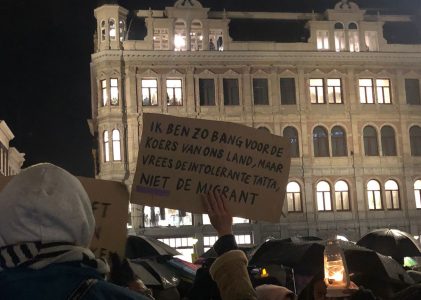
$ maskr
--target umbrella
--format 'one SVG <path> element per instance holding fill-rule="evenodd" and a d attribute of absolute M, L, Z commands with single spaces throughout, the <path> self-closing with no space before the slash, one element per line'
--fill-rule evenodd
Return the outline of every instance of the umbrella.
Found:
<path fill-rule="evenodd" d="M 211 248 L 204 253 L 195 261 L 194 260 L 194 264 L 198 265 L 202 264 L 208 259 L 216 259 L 218 256 L 216 252 L 212 246 Z M 249 259 L 256 248 L 256 246 L 252 245 L 250 246 L 239 246 L 238 249 L 243 251 L 246 255 Z"/>
<path fill-rule="evenodd" d="M 250 261 L 250 264 L 261 266 L 276 264 L 284 265 L 294 268 L 295 273 L 310 275 L 315 275 L 323 271 L 323 255 L 325 242 L 321 241 L 305 242 L 287 242 L 280 240 L 270 240 L 260 247 Z M 386 256 L 379 254 L 374 251 L 354 244 L 350 242 L 339 241 L 339 246 L 343 249 L 347 265 L 350 273 L 395 282 L 411 284 L 413 281 L 396 261 Z"/>
<path fill-rule="evenodd" d="M 165 289 L 172 287 L 176 287 L 179 284 L 180 280 L 177 275 L 176 272 L 169 267 L 164 264 L 153 258 L 142 258 L 140 259 L 132 259 L 131 262 L 132 264 L 136 264 L 141 266 L 155 277 L 159 282 L 161 286 Z"/>
<path fill-rule="evenodd" d="M 145 285 L 150 286 L 160 286 L 161 284 L 144 266 L 133 261 L 129 260 L 129 265 L 130 267 L 137 276 L 142 280 Z"/>
<path fill-rule="evenodd" d="M 126 257 L 131 259 L 147 257 L 156 256 L 166 255 L 171 256 L 181 255 L 181 253 L 164 243 L 158 240 L 151 237 L 141 236 L 135 236 L 129 235 L 126 241 L 126 248 L 125 253 Z"/>
<path fill-rule="evenodd" d="M 403 265 L 404 261 L 404 257 L 421 256 L 421 249 L 416 240 L 408 233 L 395 229 L 379 229 L 371 232 L 362 237 L 356 244 L 373 250 L 387 256 L 390 256 Z"/>

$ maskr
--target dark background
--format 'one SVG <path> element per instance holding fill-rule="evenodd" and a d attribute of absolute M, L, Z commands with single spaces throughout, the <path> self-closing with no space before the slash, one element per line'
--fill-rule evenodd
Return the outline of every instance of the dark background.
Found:
<path fill-rule="evenodd" d="M 10 144 L 26 154 L 25 166 L 46 161 L 59 165 L 76 175 L 93 176 L 93 165 L 91 153 L 92 140 L 86 120 L 91 118 L 90 79 L 89 70 L 90 56 L 93 51 L 93 35 L 96 25 L 92 10 L 100 3 L 116 1 L 94 0 L 0 0 L 1 27 L 0 32 L 0 83 L 0 120 L 5 120 L 16 137 Z M 271 11 L 323 11 L 327 8 L 332 8 L 339 0 L 202 0 L 202 4 L 213 9 Z M 420 12 L 421 0 L 361 0 L 356 2 L 362 7 L 389 14 L 396 12 Z M 120 0 L 120 4 L 129 9 L 162 9 L 166 6 L 172 6 L 176 0 Z"/>

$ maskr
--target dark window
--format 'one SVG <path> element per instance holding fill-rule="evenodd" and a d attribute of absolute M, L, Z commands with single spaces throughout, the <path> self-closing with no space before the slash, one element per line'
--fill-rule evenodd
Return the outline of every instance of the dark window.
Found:
<path fill-rule="evenodd" d="M 296 96 L 295 79 L 293 78 L 281 78 L 280 81 L 281 105 L 295 105 L 296 103 Z"/>
<path fill-rule="evenodd" d="M 313 134 L 314 155 L 316 157 L 328 157 L 329 155 L 329 148 L 328 135 L 326 129 L 320 126 L 319 126 L 314 129 Z"/>
<path fill-rule="evenodd" d="M 286 127 L 283 132 L 283 136 L 289 139 L 291 144 L 291 148 L 290 149 L 291 153 L 291 157 L 299 157 L 299 143 L 298 134 L 297 130 L 293 127 Z"/>
<path fill-rule="evenodd" d="M 405 79 L 405 83 L 406 97 L 407 104 L 416 105 L 421 105 L 420 90 L 419 80 L 417 79 Z"/>
<path fill-rule="evenodd" d="M 239 105 L 239 92 L 238 79 L 223 79 L 224 102 L 224 105 Z"/>
<path fill-rule="evenodd" d="M 379 156 L 378 147 L 377 133 L 376 130 L 371 126 L 366 126 L 364 129 L 364 134 L 363 132 L 364 138 L 364 143 L 365 155 L 368 156 Z"/>
<path fill-rule="evenodd" d="M 347 148 L 346 133 L 345 131 L 342 127 L 338 126 L 334 126 L 336 127 L 332 128 L 331 135 L 332 155 L 332 156 L 336 157 L 343 156 L 347 156 Z"/>
<path fill-rule="evenodd" d="M 411 151 L 411 155 L 414 156 L 421 156 L 421 127 L 417 126 L 413 126 L 410 130 L 410 137 Z"/>
<path fill-rule="evenodd" d="M 395 139 L 395 134 L 394 129 L 390 126 L 384 126 L 381 130 L 381 139 L 383 156 L 395 156 L 397 155 Z"/>
<path fill-rule="evenodd" d="M 266 79 L 253 79 L 253 86 L 254 104 L 261 105 L 267 105 L 269 104 L 268 95 L 268 80 Z"/>
<path fill-rule="evenodd" d="M 200 100 L 200 105 L 203 106 L 214 106 L 215 104 L 215 89 L 214 80 L 212 79 L 199 79 Z"/>
<path fill-rule="evenodd" d="M 348 25 L 348 29 L 353 30 L 357 30 L 358 28 L 357 24 L 353 22 L 352 22 Z"/>

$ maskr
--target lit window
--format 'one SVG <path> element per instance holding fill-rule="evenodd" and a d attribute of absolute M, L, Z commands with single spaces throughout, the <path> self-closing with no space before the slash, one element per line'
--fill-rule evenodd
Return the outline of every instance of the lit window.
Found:
<path fill-rule="evenodd" d="M 214 79 L 199 79 L 199 85 L 200 101 L 200 105 L 203 106 L 214 106 L 215 104 L 215 88 Z"/>
<path fill-rule="evenodd" d="M 179 106 L 183 105 L 182 98 L 182 80 L 180 79 L 168 79 L 166 80 L 167 94 L 167 105 L 172 106 Z"/>
<path fill-rule="evenodd" d="M 414 184 L 414 189 L 415 197 L 416 207 L 417 209 L 421 209 L 421 180 L 416 180 Z"/>
<path fill-rule="evenodd" d="M 192 262 L 193 246 L 197 243 L 197 239 L 195 239 L 192 237 L 178 237 L 176 238 L 159 238 L 158 240 L 166 244 L 175 249 L 179 252 L 181 253 L 181 259 L 188 262 Z"/>
<path fill-rule="evenodd" d="M 299 157 L 299 141 L 298 134 L 297 130 L 293 127 L 289 126 L 284 129 L 283 134 L 284 137 L 288 138 L 291 144 L 291 149 L 290 151 L 291 157 Z"/>
<path fill-rule="evenodd" d="M 331 134 L 332 156 L 337 157 L 343 156 L 347 156 L 347 147 L 346 134 L 345 130 L 341 127 L 340 126 L 336 126 L 332 128 L 331 133 Z"/>
<path fill-rule="evenodd" d="M 341 83 L 341 79 L 327 79 L 328 97 L 329 103 L 333 103 L 335 104 L 342 103 L 342 94 Z"/>
<path fill-rule="evenodd" d="M 174 45 L 174 50 L 177 51 L 185 51 L 187 50 L 186 37 L 186 25 L 184 21 L 182 20 L 177 20 L 175 24 L 175 28 Z"/>
<path fill-rule="evenodd" d="M 155 79 L 142 79 L 141 82 L 142 96 L 141 94 L 142 100 L 142 105 L 145 106 L 154 106 L 158 105 L 157 88 L 157 80 Z"/>
<path fill-rule="evenodd" d="M 365 41 L 367 48 L 368 46 L 368 51 L 379 51 L 378 35 L 376 31 L 366 31 L 365 34 Z"/>
<path fill-rule="evenodd" d="M 125 24 L 123 20 L 120 20 L 119 23 L 119 36 L 120 42 L 123 42 L 124 41 L 125 31 Z"/>
<path fill-rule="evenodd" d="M 110 79 L 110 88 L 111 100 L 110 102 L 112 106 L 117 106 L 119 103 L 119 96 L 118 85 L 118 81 L 119 80 L 111 78 L 113 79 Z"/>
<path fill-rule="evenodd" d="M 359 33 L 357 24 L 352 22 L 348 26 L 348 32 L 349 44 L 349 48 L 350 52 L 358 52 L 360 51 L 359 40 Z"/>
<path fill-rule="evenodd" d="M 336 210 L 339 211 L 346 211 L 350 210 L 349 192 L 349 188 L 347 183 L 345 181 L 341 180 L 335 183 L 335 200 Z"/>
<path fill-rule="evenodd" d="M 328 135 L 326 129 L 321 126 L 317 126 L 313 131 L 313 136 L 314 156 L 317 157 L 329 157 L 329 146 Z"/>
<path fill-rule="evenodd" d="M 420 88 L 420 86 L 419 79 L 405 79 L 405 84 L 406 98 L 407 104 L 414 105 L 421 105 Z"/>
<path fill-rule="evenodd" d="M 110 160 L 109 142 L 109 136 L 108 131 L 104 131 L 103 136 L 103 142 L 104 160 L 105 162 L 109 162 Z"/>
<path fill-rule="evenodd" d="M 377 92 L 377 102 L 383 104 L 383 103 L 388 104 L 392 103 L 391 102 L 390 84 L 390 80 L 386 79 L 378 79 L 376 80 Z"/>
<path fill-rule="evenodd" d="M 374 103 L 374 96 L 373 83 L 372 79 L 359 79 L 360 102 L 361 103 L 368 103 L 370 104 Z"/>
<path fill-rule="evenodd" d="M 164 28 L 154 28 L 154 34 L 153 38 L 154 50 L 169 50 L 169 36 L 168 29 Z"/>
<path fill-rule="evenodd" d="M 338 52 L 343 51 L 346 49 L 345 38 L 345 34 L 344 27 L 342 23 L 336 23 L 335 26 L 334 36 L 335 38 L 335 50 Z"/>
<path fill-rule="evenodd" d="M 231 105 L 239 105 L 239 92 L 238 79 L 223 79 L 223 83 L 224 101 L 224 105 L 228 106 Z"/>
<path fill-rule="evenodd" d="M 250 223 L 250 220 L 248 219 L 243 218 L 239 217 L 233 217 L 233 224 L 241 224 Z M 208 225 L 212 224 L 210 222 L 209 216 L 206 214 L 202 214 L 203 225 Z"/>
<path fill-rule="evenodd" d="M 326 30 L 317 30 L 317 49 L 320 50 L 328 50 L 329 48 L 329 32 Z"/>
<path fill-rule="evenodd" d="M 388 180 L 385 184 L 386 208 L 389 210 L 399 210 L 400 208 L 399 192 L 399 188 L 397 182 L 393 180 Z"/>
<path fill-rule="evenodd" d="M 397 155 L 395 139 L 395 133 L 394 129 L 390 126 L 384 126 L 381 130 L 381 136 L 382 150 L 383 156 L 395 156 Z"/>
<path fill-rule="evenodd" d="M 102 105 L 105 106 L 107 105 L 108 100 L 107 85 L 107 81 L 105 80 L 101 80 L 101 91 Z"/>
<path fill-rule="evenodd" d="M 210 29 L 209 34 L 209 50 L 213 50 L 222 51 L 224 50 L 223 39 L 222 29 Z"/>
<path fill-rule="evenodd" d="M 121 159 L 121 145 L 120 134 L 119 130 L 115 129 L 112 132 L 112 136 L 113 154 L 113 160 L 116 161 L 120 161 Z"/>
<path fill-rule="evenodd" d="M 379 155 L 378 146 L 378 142 L 377 133 L 374 127 L 370 126 L 366 126 L 363 131 L 365 155 L 368 156 L 377 156 Z"/>
<path fill-rule="evenodd" d="M 288 212 L 302 212 L 301 193 L 300 185 L 296 182 L 292 182 L 288 183 L 286 190 L 287 194 L 287 198 Z"/>
<path fill-rule="evenodd" d="M 203 40 L 202 25 L 199 21 L 195 20 L 196 21 L 192 21 L 191 25 L 190 34 L 191 51 L 198 51 L 203 50 Z"/>
<path fill-rule="evenodd" d="M 253 243 L 253 241 L 252 234 L 243 234 L 241 235 L 234 235 L 237 245 L 241 246 L 242 245 L 252 245 Z M 215 243 L 218 239 L 218 236 L 204 236 L 203 240 L 204 250 L 205 252 L 211 249 Z"/>
<path fill-rule="evenodd" d="M 332 209 L 331 196 L 331 192 L 330 185 L 325 181 L 320 181 L 317 185 L 317 203 L 318 211 L 331 211 Z"/>
<path fill-rule="evenodd" d="M 310 95 L 311 103 L 316 104 L 320 104 L 325 102 L 324 92 L 324 88 L 323 79 L 310 79 Z"/>
<path fill-rule="evenodd" d="M 106 24 L 105 20 L 102 20 L 101 22 L 101 26 L 100 30 L 101 34 L 101 41 L 105 41 L 106 37 Z"/>
<path fill-rule="evenodd" d="M 187 225 L 192 225 L 192 214 L 178 210 L 173 209 L 153 207 L 145 206 L 144 209 L 144 227 L 162 227 L 175 226 L 175 227 Z"/>
<path fill-rule="evenodd" d="M 253 88 L 254 104 L 257 105 L 267 105 L 269 104 L 268 93 L 268 80 L 266 79 L 259 79 L 255 78 L 254 80 L 253 78 Z"/>
<path fill-rule="evenodd" d="M 414 126 L 410 128 L 410 137 L 411 151 L 411 155 L 414 156 L 421 156 L 421 127 L 419 126 Z"/>
<path fill-rule="evenodd" d="M 116 40 L 116 23 L 114 19 L 110 19 L 109 22 L 109 32 L 110 40 Z"/>
<path fill-rule="evenodd" d="M 281 78 L 280 80 L 280 84 L 281 104 L 284 105 L 295 105 L 296 103 L 296 93 L 295 82 L 295 78 Z"/>
<path fill-rule="evenodd" d="M 382 202 L 380 184 L 375 180 L 370 180 L 367 184 L 367 193 L 369 210 L 382 210 Z"/>

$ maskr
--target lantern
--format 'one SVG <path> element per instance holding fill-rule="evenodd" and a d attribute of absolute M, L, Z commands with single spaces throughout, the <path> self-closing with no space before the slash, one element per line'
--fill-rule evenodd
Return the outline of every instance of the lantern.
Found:
<path fill-rule="evenodd" d="M 348 289 L 350 285 L 350 280 L 345 258 L 342 250 L 339 246 L 339 242 L 337 240 L 332 241 L 328 241 L 324 251 L 324 278 L 327 289 L 326 297 L 345 297 L 349 295 L 344 294 L 344 291 Z"/>

